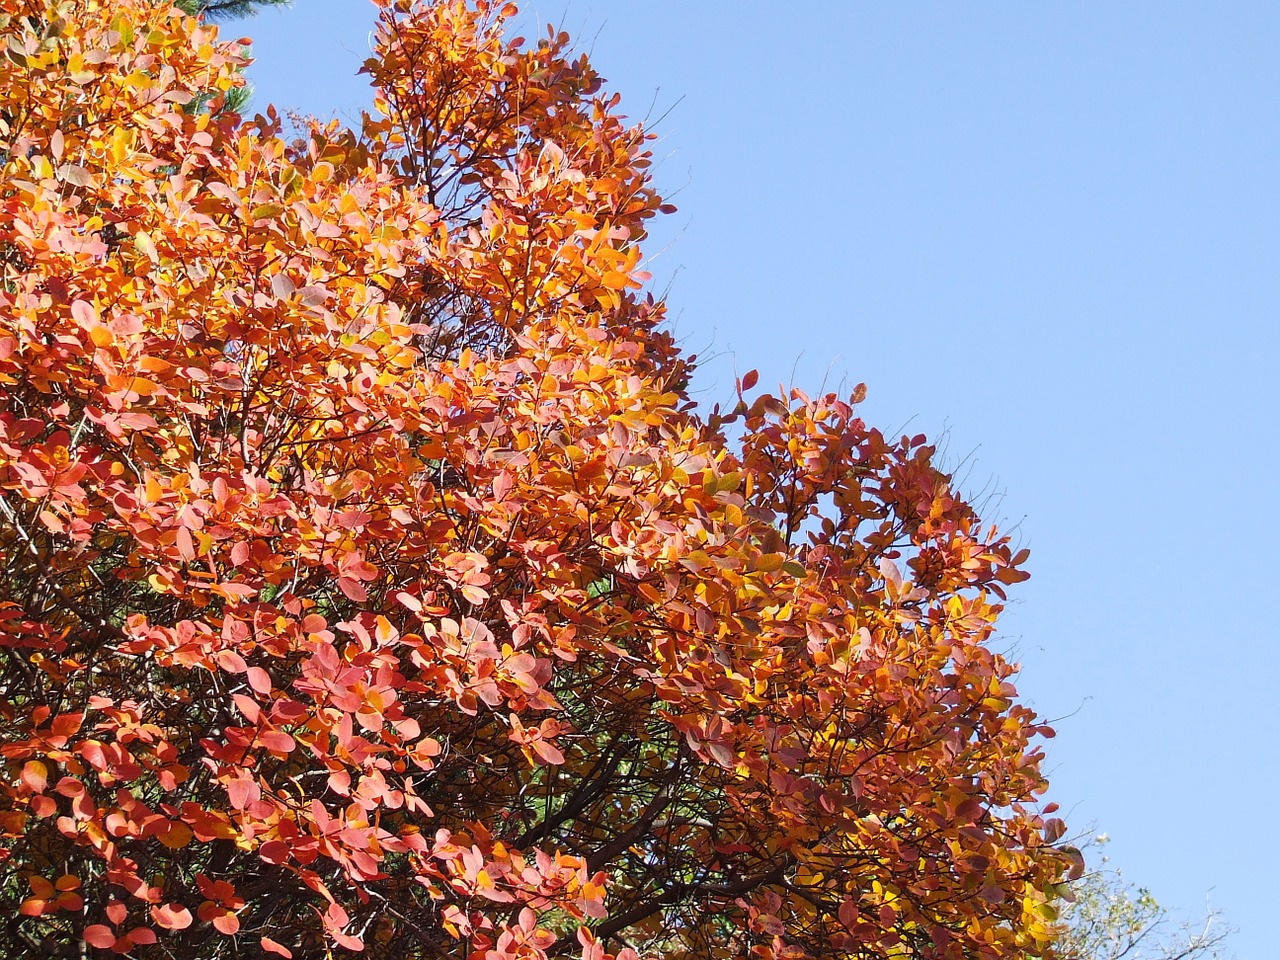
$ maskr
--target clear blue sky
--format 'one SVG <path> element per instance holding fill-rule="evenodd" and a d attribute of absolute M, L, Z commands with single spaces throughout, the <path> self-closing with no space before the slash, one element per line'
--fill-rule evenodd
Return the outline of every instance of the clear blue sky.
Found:
<path fill-rule="evenodd" d="M 1241 960 L 1273 956 L 1278 760 L 1276 658 L 1280 633 L 1276 515 L 1280 389 L 1280 4 L 1259 2 L 872 3 L 837 0 L 800 4 L 659 0 L 539 0 L 524 5 L 524 19 L 560 21 L 580 39 L 635 117 L 662 115 L 657 181 L 681 206 L 648 248 L 689 350 L 720 354 L 695 382 L 706 400 L 726 398 L 736 369 L 759 368 L 764 382 L 868 382 L 867 417 L 884 428 L 942 433 L 970 491 L 997 491 L 987 508 L 1032 548 L 1032 580 L 1019 589 L 1002 641 L 1023 661 L 1022 696 L 1059 727 L 1049 758 L 1054 794 L 1080 829 L 1093 820 L 1113 837 L 1112 860 L 1169 906 L 1196 915 L 1207 890 L 1241 930 L 1233 945 Z M 354 71 L 367 52 L 372 10 L 359 0 L 298 0 L 295 8 L 227 26 L 255 36 L 257 102 L 353 117 L 368 95 Z"/>

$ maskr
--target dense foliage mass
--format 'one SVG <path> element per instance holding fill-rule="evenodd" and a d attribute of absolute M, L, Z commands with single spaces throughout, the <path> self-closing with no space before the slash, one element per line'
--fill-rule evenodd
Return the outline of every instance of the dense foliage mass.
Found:
<path fill-rule="evenodd" d="M 663 306 L 645 294 L 639 242 L 662 203 L 648 181 L 647 133 L 626 123 L 592 69 L 554 30 L 532 44 L 510 37 L 513 8 L 484 2 L 384 2 L 370 73 L 378 110 L 358 132 L 318 123 L 290 141 L 274 113 L 244 121 L 225 105 L 242 83 L 244 49 L 197 19 L 147 0 L 0 0 L 0 713 L 0 956 L 319 957 L 351 949 L 382 957 L 841 957 L 1000 958 L 1044 955 L 1054 934 L 1054 900 L 1072 859 L 1054 846 L 1062 827 L 1040 806 L 1042 725 L 1015 698 L 1011 665 L 987 648 L 1006 585 L 1021 580 L 1020 557 L 958 495 L 922 437 L 889 439 L 859 420 L 855 397 L 756 394 L 746 376 L 733 411 L 699 414 L 685 393 L 691 366 L 662 328 Z"/>

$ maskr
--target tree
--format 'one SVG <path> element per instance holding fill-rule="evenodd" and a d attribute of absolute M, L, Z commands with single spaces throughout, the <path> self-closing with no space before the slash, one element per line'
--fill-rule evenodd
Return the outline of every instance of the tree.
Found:
<path fill-rule="evenodd" d="M 259 7 L 287 5 L 292 0 L 180 0 L 175 5 L 189 15 L 196 15 L 219 19 L 256 15 Z"/>
<path fill-rule="evenodd" d="M 1061 918 L 1062 930 L 1057 945 L 1060 955 L 1069 960 L 1219 960 L 1231 931 L 1217 910 L 1209 910 L 1201 923 L 1174 924 L 1168 910 L 1160 905 L 1146 888 L 1137 888 L 1126 882 L 1120 870 L 1109 866 L 1108 858 L 1102 854 L 1097 865 L 1073 885 L 1072 897 L 1065 903 Z M 1090 845 L 1102 848 L 1108 841 L 1107 834 L 1098 834 Z"/>
<path fill-rule="evenodd" d="M 1025 560 L 958 495 L 923 437 L 888 438 L 859 419 L 853 397 L 761 393 L 747 374 L 731 409 L 699 412 L 685 391 L 693 365 L 663 329 L 663 305 L 642 292 L 645 223 L 665 208 L 648 179 L 648 133 L 625 122 L 586 59 L 554 30 L 532 45 L 508 36 L 511 4 L 385 0 L 371 75 L 378 112 L 358 132 L 318 123 L 289 143 L 273 111 L 249 121 L 222 107 L 242 82 L 243 51 L 199 19 L 140 0 L 0 0 L 7 63 L 0 82 L 0 618 L 0 901 L 8 921 L 3 957 L 328 957 L 335 948 L 384 957 L 831 957 L 1047 957 L 1063 876 L 1079 866 L 1042 796 L 1041 740 L 1052 733 L 1016 700 L 1012 666 L 988 647 L 1003 596 Z M 212 91 L 209 110 L 183 109 Z"/>

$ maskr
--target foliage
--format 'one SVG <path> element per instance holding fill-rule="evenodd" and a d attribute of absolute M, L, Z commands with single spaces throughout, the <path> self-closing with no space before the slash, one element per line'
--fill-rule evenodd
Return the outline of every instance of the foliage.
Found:
<path fill-rule="evenodd" d="M 140 0 L 0 0 L 0 390 L 0 760 L 0 904 L 8 921 L 6 957 L 322 957 L 343 949 L 384 957 L 688 956 L 1001 958 L 1045 955 L 1054 935 L 1055 899 L 1073 858 L 1055 845 L 1063 826 L 1039 806 L 1042 724 L 1014 698 L 1013 667 L 986 645 L 1023 559 L 957 495 L 922 437 L 889 439 L 857 417 L 855 397 L 753 394 L 755 375 L 744 376 L 734 410 L 699 413 L 684 392 L 692 367 L 662 328 L 663 306 L 642 292 L 640 241 L 662 204 L 648 180 L 648 133 L 625 122 L 589 64 L 554 30 L 531 45 L 509 37 L 510 4 L 385 2 L 371 74 L 379 110 L 358 133 L 319 123 L 289 143 L 274 112 L 246 121 L 223 107 L 241 81 L 244 53 L 199 19 Z"/>
<path fill-rule="evenodd" d="M 1099 865 L 1073 884 L 1071 901 L 1064 904 L 1061 920 L 1062 931 L 1057 944 L 1060 954 L 1068 960 L 1205 960 L 1219 960 L 1231 931 L 1217 911 L 1210 910 L 1202 923 L 1174 925 L 1168 910 L 1160 906 L 1148 889 L 1134 887 L 1125 881 L 1120 870 L 1109 867 L 1107 857 L 1101 855 Z M 1099 834 L 1092 843 L 1099 848 L 1109 842 L 1106 834 Z"/>

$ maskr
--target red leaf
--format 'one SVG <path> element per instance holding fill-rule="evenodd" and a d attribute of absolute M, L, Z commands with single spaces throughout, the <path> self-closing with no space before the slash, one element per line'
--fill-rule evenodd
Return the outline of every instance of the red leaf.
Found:
<path fill-rule="evenodd" d="M 308 713 L 306 707 L 297 701 L 288 699 L 280 699 L 275 702 L 271 711 L 272 722 L 297 723 Z"/>
<path fill-rule="evenodd" d="M 855 902 L 850 900 L 842 903 L 838 910 L 838 916 L 840 921 L 847 929 L 852 930 L 859 917 L 859 909 Z"/>
<path fill-rule="evenodd" d="M 245 777 L 230 780 L 226 785 L 229 799 L 233 807 L 238 810 L 242 810 L 251 803 L 256 802 L 261 796 L 261 790 L 257 783 L 246 775 Z"/>
<path fill-rule="evenodd" d="M 157 937 L 154 931 L 149 928 L 141 927 L 136 927 L 124 936 L 135 945 L 148 945 L 157 943 Z"/>
<path fill-rule="evenodd" d="M 360 938 L 343 933 L 339 931 L 330 931 L 330 935 L 337 945 L 354 952 L 362 952 L 364 948 L 364 943 Z"/>
<path fill-rule="evenodd" d="M 79 796 L 85 793 L 86 789 L 81 781 L 72 777 L 63 777 L 55 787 L 55 791 L 59 794 L 65 797 L 72 798 Z"/>
<path fill-rule="evenodd" d="M 277 954 L 286 958 L 292 958 L 292 951 L 269 937 L 263 936 L 260 940 L 261 947 L 266 951 Z"/>
<path fill-rule="evenodd" d="M 289 847 L 280 840 L 269 840 L 262 844 L 258 850 L 259 857 L 266 862 L 277 865 L 284 863 L 289 857 Z"/>
<path fill-rule="evenodd" d="M 113 946 L 117 939 L 111 928 L 101 924 L 95 924 L 85 928 L 82 935 L 85 942 L 100 949 L 107 949 Z"/>
<path fill-rule="evenodd" d="M 169 903 L 152 907 L 150 913 L 155 922 L 163 928 L 176 930 L 188 928 L 193 922 L 192 915 L 188 909 L 178 904 Z"/>
<path fill-rule="evenodd" d="M 266 731 L 259 734 L 259 742 L 267 749 L 277 753 L 290 753 L 296 745 L 292 737 L 282 731 Z"/>

